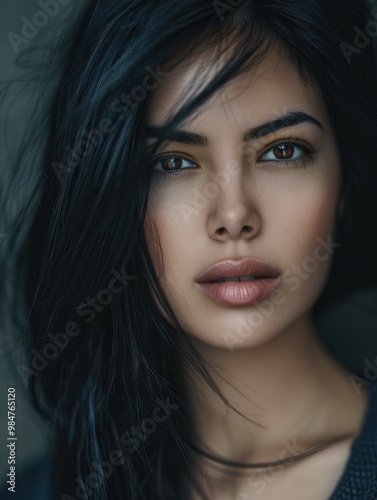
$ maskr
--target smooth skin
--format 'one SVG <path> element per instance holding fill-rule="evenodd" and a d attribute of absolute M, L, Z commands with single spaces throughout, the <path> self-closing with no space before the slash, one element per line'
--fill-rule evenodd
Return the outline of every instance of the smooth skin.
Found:
<path fill-rule="evenodd" d="M 164 143 L 156 154 L 173 153 L 170 159 L 157 158 L 153 168 L 158 173 L 168 169 L 183 169 L 172 177 L 155 177 L 152 184 L 145 227 L 148 248 L 171 307 L 196 348 L 217 371 L 210 372 L 226 398 L 252 421 L 247 421 L 226 406 L 211 389 L 187 368 L 187 387 L 200 447 L 206 451 L 229 460 L 259 463 L 276 461 L 284 457 L 307 450 L 329 439 L 345 436 L 342 441 L 304 460 L 280 469 L 279 473 L 263 471 L 261 478 L 252 471 L 242 477 L 230 477 L 224 469 L 214 469 L 211 462 L 198 456 L 195 464 L 198 477 L 210 498 L 222 500 L 327 499 L 339 480 L 348 458 L 351 444 L 360 431 L 367 405 L 368 390 L 357 394 L 350 381 L 348 371 L 329 355 L 319 339 L 311 318 L 311 310 L 325 286 L 334 251 L 334 224 L 340 209 L 341 166 L 334 133 L 323 96 L 317 85 L 303 82 L 290 62 L 276 50 L 272 50 L 258 65 L 229 82 L 207 102 L 199 114 L 181 126 L 181 130 L 205 136 L 205 140 L 189 144 L 175 139 Z M 278 269 L 282 276 L 272 297 L 247 306 L 228 306 L 204 295 L 196 280 L 209 266 L 226 259 L 239 259 L 251 256 Z M 175 68 L 153 93 L 147 118 L 149 126 L 162 125 L 169 115 L 181 105 L 183 92 L 200 84 L 200 78 L 210 78 L 219 63 L 214 47 L 195 54 Z M 263 125 L 263 131 L 244 142 L 245 132 Z M 288 121 L 294 113 L 304 118 L 293 125 Z M 282 119 L 284 126 L 270 125 L 276 119 Z M 157 243 L 158 234 L 163 252 L 163 262 Z"/>

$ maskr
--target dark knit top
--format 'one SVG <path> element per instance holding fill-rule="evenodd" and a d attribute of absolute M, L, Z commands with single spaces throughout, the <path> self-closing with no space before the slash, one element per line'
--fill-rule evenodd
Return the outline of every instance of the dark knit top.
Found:
<path fill-rule="evenodd" d="M 377 500 L 377 381 L 371 383 L 369 387 L 368 404 L 364 420 L 359 435 L 354 441 L 351 446 L 351 452 L 342 475 L 335 488 L 329 500 Z"/>

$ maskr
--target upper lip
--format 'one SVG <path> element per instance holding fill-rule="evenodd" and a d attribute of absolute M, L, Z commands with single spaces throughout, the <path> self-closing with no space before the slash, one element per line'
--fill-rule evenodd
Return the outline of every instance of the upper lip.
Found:
<path fill-rule="evenodd" d="M 279 276 L 279 271 L 259 260 L 252 258 L 245 258 L 241 260 L 234 260 L 230 259 L 219 262 L 211 266 L 195 280 L 199 283 L 202 283 L 212 281 L 223 278 L 229 278 L 254 275 L 252 276 L 274 278 Z"/>

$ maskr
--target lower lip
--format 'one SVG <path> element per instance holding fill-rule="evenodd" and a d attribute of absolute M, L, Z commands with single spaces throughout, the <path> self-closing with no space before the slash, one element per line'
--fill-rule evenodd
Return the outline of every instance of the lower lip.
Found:
<path fill-rule="evenodd" d="M 276 287 L 279 281 L 279 277 L 275 278 L 262 278 L 250 281 L 236 282 L 229 281 L 225 282 L 209 282 L 199 283 L 202 290 L 206 295 L 221 302 L 226 305 L 233 306 L 238 306 L 249 305 L 261 300 L 269 295 Z"/>

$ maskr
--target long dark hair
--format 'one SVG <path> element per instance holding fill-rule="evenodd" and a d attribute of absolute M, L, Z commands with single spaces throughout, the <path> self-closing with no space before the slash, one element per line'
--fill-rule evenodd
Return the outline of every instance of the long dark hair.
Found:
<path fill-rule="evenodd" d="M 197 0 L 91 0 L 64 39 L 64 63 L 50 109 L 42 165 L 34 191 L 12 222 L 11 235 L 5 242 L 8 253 L 6 265 L 16 275 L 13 308 L 30 333 L 30 365 L 19 370 L 40 411 L 51 419 L 58 434 L 56 477 L 58 494 L 67 493 L 67 498 L 116 499 L 187 499 L 187 482 L 194 481 L 189 464 L 193 455 L 190 443 L 195 441 L 186 397 L 182 361 L 192 367 L 231 408 L 212 379 L 210 371 L 170 309 L 147 250 L 144 235 L 144 222 L 151 178 L 151 159 L 162 138 L 146 150 L 146 117 L 151 94 L 174 67 L 196 50 L 227 40 L 230 53 L 214 78 L 202 89 L 187 98 L 164 125 L 172 129 L 192 115 L 218 89 L 235 76 L 254 66 L 274 47 L 286 54 L 304 81 L 319 84 L 329 108 L 342 163 L 342 196 L 345 208 L 336 228 L 337 248 L 327 286 L 314 309 L 319 311 L 356 289 L 377 284 L 376 247 L 370 223 L 376 210 L 373 193 L 377 185 L 375 163 L 377 156 L 377 80 L 372 35 L 363 34 L 369 20 L 377 20 L 372 6 L 360 0 L 243 0 L 223 1 Z M 11 176 L 18 182 L 26 169 L 25 158 Z M 151 294 L 155 293 L 170 320 L 163 318 Z"/>

